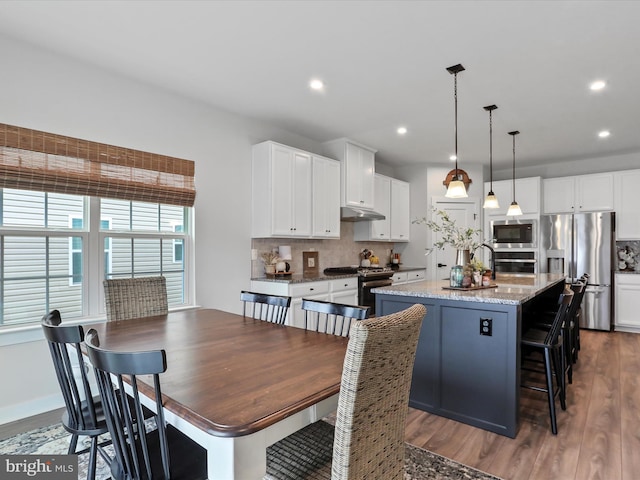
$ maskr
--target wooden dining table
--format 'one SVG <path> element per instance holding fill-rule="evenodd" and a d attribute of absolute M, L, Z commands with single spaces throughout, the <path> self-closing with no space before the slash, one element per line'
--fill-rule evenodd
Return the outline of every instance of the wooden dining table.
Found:
<path fill-rule="evenodd" d="M 213 309 L 198 309 L 157 316 L 87 325 L 97 330 L 103 348 L 123 351 L 166 350 L 167 370 L 160 376 L 166 421 L 187 435 L 207 450 L 208 478 L 212 480 L 243 480 L 262 479 L 266 472 L 266 447 L 335 410 L 348 338 L 279 325 Z M 152 407 L 153 390 L 150 383 L 140 382 L 139 389 L 147 406 Z"/>

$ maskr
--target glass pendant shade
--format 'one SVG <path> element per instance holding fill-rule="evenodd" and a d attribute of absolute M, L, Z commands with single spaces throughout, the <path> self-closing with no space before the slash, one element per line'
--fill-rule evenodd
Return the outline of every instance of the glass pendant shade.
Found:
<path fill-rule="evenodd" d="M 450 198 L 464 198 L 468 197 L 467 191 L 463 182 L 459 180 L 453 180 L 449 183 L 445 197 Z"/>
<path fill-rule="evenodd" d="M 522 215 L 522 211 L 520 207 L 516 201 L 513 201 L 510 205 L 508 210 L 506 214 L 508 216 L 517 216 Z"/>
<path fill-rule="evenodd" d="M 499 204 L 498 200 L 493 191 L 490 191 L 486 197 L 483 206 L 483 208 L 495 209 L 499 208 Z"/>

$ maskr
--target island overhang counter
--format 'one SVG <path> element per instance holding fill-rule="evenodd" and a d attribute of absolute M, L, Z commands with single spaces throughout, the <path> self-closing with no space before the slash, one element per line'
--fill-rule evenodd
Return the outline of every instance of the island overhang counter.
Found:
<path fill-rule="evenodd" d="M 424 304 L 427 309 L 418 344 L 412 380 L 409 406 L 514 438 L 517 434 L 519 418 L 520 382 L 520 342 L 523 325 L 523 312 L 539 303 L 557 300 L 564 287 L 565 277 L 558 274 L 538 274 L 534 275 L 499 275 L 496 280 L 497 287 L 474 290 L 448 290 L 448 281 L 428 281 L 374 289 L 377 315 L 385 315 L 402 310 L 416 303 Z"/>

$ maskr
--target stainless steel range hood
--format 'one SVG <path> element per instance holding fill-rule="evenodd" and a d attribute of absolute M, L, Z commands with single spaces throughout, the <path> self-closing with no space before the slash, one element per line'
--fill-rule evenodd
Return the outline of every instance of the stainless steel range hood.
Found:
<path fill-rule="evenodd" d="M 357 222 L 358 221 L 385 220 L 385 216 L 377 212 L 370 210 L 362 209 L 351 207 L 341 207 L 341 221 Z"/>

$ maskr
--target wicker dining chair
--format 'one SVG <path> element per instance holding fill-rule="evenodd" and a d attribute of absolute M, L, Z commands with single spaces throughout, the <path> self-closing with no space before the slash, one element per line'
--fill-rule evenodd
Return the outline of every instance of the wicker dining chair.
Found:
<path fill-rule="evenodd" d="M 168 313 L 168 304 L 166 284 L 166 278 L 162 276 L 109 279 L 103 281 L 105 297 L 106 315 L 108 321 L 122 320 L 159 315 L 164 315 Z"/>
<path fill-rule="evenodd" d="M 412 373 L 419 334 L 426 309 L 423 305 L 417 304 L 405 310 L 389 315 L 358 321 L 352 326 L 343 368 L 336 418 L 335 430 L 318 421 L 276 443 L 267 450 L 267 473 L 265 480 L 304 479 L 358 480 L 369 479 L 403 480 L 405 459 L 404 435 Z M 332 455 L 327 455 L 325 446 L 333 434 Z"/>
<path fill-rule="evenodd" d="M 348 336 L 352 322 L 352 320 L 363 320 L 369 317 L 369 306 L 364 307 L 302 298 L 302 310 L 304 311 L 305 325 L 305 329 L 330 334 L 344 336 Z"/>

